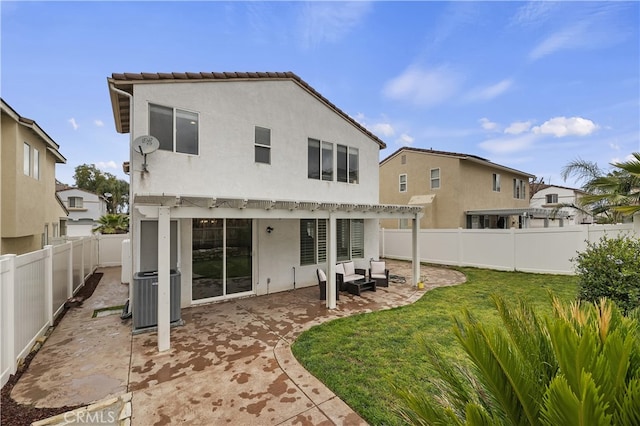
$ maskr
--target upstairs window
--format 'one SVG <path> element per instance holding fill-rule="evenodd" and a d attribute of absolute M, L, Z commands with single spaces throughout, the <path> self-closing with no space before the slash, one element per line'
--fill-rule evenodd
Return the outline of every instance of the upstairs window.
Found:
<path fill-rule="evenodd" d="M 69 197 L 68 200 L 68 206 L 69 208 L 82 209 L 83 207 L 83 198 L 81 197 Z"/>
<path fill-rule="evenodd" d="M 32 177 L 36 179 L 39 179 L 40 175 L 39 158 L 39 152 L 38 150 L 34 148 L 33 151 L 33 162 Z"/>
<path fill-rule="evenodd" d="M 198 114 L 180 109 L 152 104 L 149 104 L 149 128 L 150 134 L 158 139 L 160 143 L 160 149 L 174 152 L 197 155 L 198 153 Z"/>
<path fill-rule="evenodd" d="M 407 176 L 406 174 L 402 174 L 400 175 L 399 176 L 399 192 L 406 192 L 407 190 Z"/>
<path fill-rule="evenodd" d="M 430 177 L 431 189 L 439 189 L 440 187 L 440 168 L 430 169 Z"/>
<path fill-rule="evenodd" d="M 359 152 L 357 148 L 349 147 L 348 170 L 349 179 L 349 183 L 357 184 L 359 180 Z"/>
<path fill-rule="evenodd" d="M 349 147 L 342 145 L 337 145 L 337 165 L 338 175 L 337 180 L 340 182 L 344 182 L 357 184 L 359 180 L 359 152 L 357 148 Z"/>
<path fill-rule="evenodd" d="M 558 194 L 547 194 L 546 197 L 546 203 L 549 204 L 557 204 L 558 202 Z"/>
<path fill-rule="evenodd" d="M 255 162 L 258 163 L 271 164 L 271 159 L 270 155 L 271 151 L 270 132 L 270 129 L 257 126 L 255 126 Z"/>
<path fill-rule="evenodd" d="M 31 172 L 31 152 L 30 145 L 25 142 L 23 146 L 23 171 L 25 175 L 30 176 Z"/>
<path fill-rule="evenodd" d="M 498 174 L 494 173 L 492 179 L 492 188 L 494 192 L 500 192 L 500 174 Z"/>
<path fill-rule="evenodd" d="M 36 179 L 40 179 L 40 166 L 39 153 L 38 149 L 31 147 L 28 143 L 24 142 L 23 145 L 23 172 L 26 176 L 30 176 Z"/>
<path fill-rule="evenodd" d="M 321 180 L 332 181 L 333 179 L 333 144 L 316 139 L 310 138 L 308 140 L 308 178 Z"/>
<path fill-rule="evenodd" d="M 322 142 L 321 162 L 322 166 L 322 180 L 333 181 L 333 144 L 326 142 Z"/>
<path fill-rule="evenodd" d="M 520 179 L 513 179 L 513 197 L 517 199 L 526 199 L 526 191 L 525 184 L 524 180 Z"/>

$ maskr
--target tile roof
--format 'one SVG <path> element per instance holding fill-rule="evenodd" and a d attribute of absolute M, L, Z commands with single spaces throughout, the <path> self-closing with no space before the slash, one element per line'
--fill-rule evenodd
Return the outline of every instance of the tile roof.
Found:
<path fill-rule="evenodd" d="M 117 131 L 121 133 L 128 133 L 130 129 L 129 118 L 129 97 L 111 90 L 111 85 L 116 88 L 132 94 L 134 84 L 144 83 L 173 82 L 184 82 L 220 80 L 291 80 L 300 86 L 369 137 L 379 144 L 381 149 L 386 148 L 386 144 L 375 135 L 331 102 L 293 72 L 183 72 L 161 73 L 113 73 L 111 77 L 107 79 L 109 84 Z"/>

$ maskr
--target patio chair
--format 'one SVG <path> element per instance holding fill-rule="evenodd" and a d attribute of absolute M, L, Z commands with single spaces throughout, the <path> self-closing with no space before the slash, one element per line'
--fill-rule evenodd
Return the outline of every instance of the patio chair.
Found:
<path fill-rule="evenodd" d="M 318 282 L 320 293 L 320 300 L 326 300 L 326 276 L 325 272 L 321 269 L 318 268 L 316 272 L 317 274 Z M 336 282 L 336 300 L 339 300 L 339 295 L 337 281 Z"/>
<path fill-rule="evenodd" d="M 376 286 L 389 287 L 389 271 L 386 267 L 386 263 L 383 261 L 371 261 L 370 263 L 369 276 L 371 279 L 376 281 Z"/>

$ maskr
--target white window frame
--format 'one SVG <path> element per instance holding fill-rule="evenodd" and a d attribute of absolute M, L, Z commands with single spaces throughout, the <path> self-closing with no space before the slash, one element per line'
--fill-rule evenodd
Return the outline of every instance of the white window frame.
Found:
<path fill-rule="evenodd" d="M 407 192 L 407 174 L 400 174 L 399 177 L 399 192 L 403 193 L 406 192 Z"/>
<path fill-rule="evenodd" d="M 255 152 L 254 159 L 256 163 L 265 164 L 271 164 L 271 129 L 265 127 L 259 126 L 254 126 L 254 136 Z M 258 133 L 259 129 L 262 130 L 266 130 L 268 133 L 268 143 L 258 141 Z M 268 157 L 267 161 L 259 161 L 258 156 L 258 151 L 266 150 Z"/>
<path fill-rule="evenodd" d="M 526 189 L 524 180 L 515 178 L 513 180 L 513 198 L 518 199 L 526 199 Z"/>
<path fill-rule="evenodd" d="M 492 175 L 492 188 L 494 192 L 499 192 L 501 191 L 500 178 L 500 174 L 494 173 Z"/>
<path fill-rule="evenodd" d="M 321 264 L 327 261 L 327 219 L 300 219 L 300 266 Z M 342 242 L 342 249 L 348 251 L 339 257 L 336 252 L 336 260 L 341 261 L 353 259 L 360 259 L 364 258 L 365 244 L 365 228 L 364 219 L 337 219 L 336 233 L 337 249 L 341 249 L 340 245 Z M 313 249 L 314 264 L 307 258 L 303 259 L 303 232 L 307 229 L 302 227 L 312 223 L 315 225 L 312 229 L 313 247 L 307 247 L 307 253 L 311 249 Z M 338 229 L 343 230 L 342 235 L 338 235 Z"/>
<path fill-rule="evenodd" d="M 310 164 L 308 156 L 307 159 L 308 164 L 307 169 L 307 177 L 310 179 L 325 181 L 334 181 L 334 177 L 335 161 L 333 153 L 334 151 L 334 145 L 333 143 L 314 138 L 308 138 L 307 148 L 307 152 L 309 152 L 311 143 L 318 144 L 318 161 L 315 165 L 318 170 L 318 175 L 317 177 L 309 175 L 309 166 Z M 326 148 L 330 148 L 331 156 L 331 162 L 330 160 L 331 169 L 327 171 L 323 170 L 323 158 L 325 150 L 330 151 Z M 315 145 L 312 149 L 316 149 Z"/>
<path fill-rule="evenodd" d="M 300 266 L 310 265 L 314 265 L 326 262 L 327 248 L 326 242 L 327 223 L 326 219 L 300 219 Z M 303 232 L 307 232 L 307 229 L 302 227 L 308 224 L 312 224 L 312 235 L 309 236 L 313 239 L 313 247 L 306 247 L 307 252 L 313 249 L 313 260 L 307 258 L 303 259 L 303 254 L 305 247 L 303 247 Z"/>
<path fill-rule="evenodd" d="M 432 190 L 436 189 L 440 189 L 441 185 L 441 172 L 440 168 L 431 168 L 430 171 L 430 187 Z M 434 172 L 437 172 L 437 177 L 434 177 Z"/>
<path fill-rule="evenodd" d="M 73 209 L 82 209 L 84 208 L 83 204 L 83 197 L 74 196 L 70 196 L 69 198 L 68 196 L 68 208 Z M 77 205 L 78 203 L 78 199 L 79 201 L 79 205 Z M 73 204 L 72 206 L 72 202 L 73 200 Z"/>
<path fill-rule="evenodd" d="M 23 171 L 26 176 L 30 176 L 31 174 L 31 146 L 26 142 L 24 142 L 23 147 Z"/>
<path fill-rule="evenodd" d="M 32 151 L 33 151 L 33 160 L 32 173 L 32 177 L 37 180 L 39 180 L 40 176 L 40 161 L 39 150 L 34 147 Z"/>
<path fill-rule="evenodd" d="M 545 197 L 546 204 L 557 204 L 558 202 L 558 194 L 556 193 L 549 193 L 551 194 L 546 194 Z"/>
<path fill-rule="evenodd" d="M 160 149 L 166 151 L 188 155 L 199 155 L 200 135 L 199 127 L 200 121 L 198 112 L 150 102 L 148 104 L 148 123 L 149 133 L 151 133 L 151 110 L 152 106 L 168 109 L 172 109 L 172 149 L 170 150 L 162 146 L 162 140 Z M 182 113 L 185 114 L 191 114 L 195 116 L 195 123 L 193 119 L 191 124 L 195 124 L 196 128 L 196 152 L 186 152 L 183 150 L 179 150 L 178 129 L 177 120 L 178 122 L 178 115 Z"/>

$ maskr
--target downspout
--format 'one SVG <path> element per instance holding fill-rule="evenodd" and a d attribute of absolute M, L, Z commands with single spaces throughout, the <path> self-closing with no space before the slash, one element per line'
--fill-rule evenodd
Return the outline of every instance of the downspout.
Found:
<path fill-rule="evenodd" d="M 132 276 L 129 277 L 130 284 L 129 289 L 129 306 L 135 306 L 133 303 L 133 275 L 135 272 L 134 265 L 137 253 L 139 243 L 137 238 L 134 240 L 133 236 L 135 231 L 135 221 L 130 220 L 129 227 L 130 238 L 131 242 L 136 241 L 137 245 L 131 247 L 131 271 Z M 109 83 L 109 89 L 114 92 L 120 94 L 129 98 L 130 105 L 129 130 L 130 137 L 129 152 L 130 167 L 134 167 L 131 163 L 132 157 L 131 153 L 133 140 L 133 120 L 134 116 L 133 99 L 133 95 L 115 87 L 113 83 Z M 133 187 L 134 173 L 129 172 L 130 181 L 129 202 L 128 208 L 130 219 L 133 215 L 133 210 L 132 206 L 133 198 Z M 131 312 L 130 307 L 128 312 Z"/>

